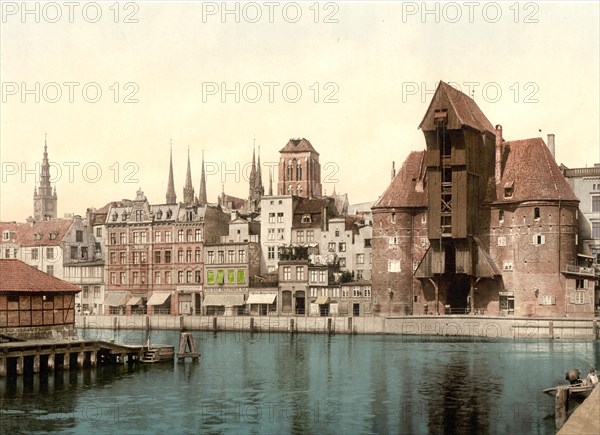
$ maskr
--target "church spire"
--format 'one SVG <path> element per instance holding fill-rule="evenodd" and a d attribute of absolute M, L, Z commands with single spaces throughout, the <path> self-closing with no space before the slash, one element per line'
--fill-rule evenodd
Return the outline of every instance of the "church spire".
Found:
<path fill-rule="evenodd" d="M 255 195 L 256 175 L 256 169 L 255 148 L 255 141 L 254 139 L 253 148 L 251 171 L 249 177 L 249 199 L 252 201 Z"/>
<path fill-rule="evenodd" d="M 202 206 L 208 205 L 207 204 L 206 179 L 205 174 L 204 153 L 204 149 L 202 152 L 202 159 L 201 178 L 200 182 L 199 199 L 199 205 Z"/>
<path fill-rule="evenodd" d="M 173 170 L 172 157 L 172 140 L 170 143 L 170 163 L 169 168 L 168 189 L 166 195 L 166 204 L 177 204 L 177 199 L 174 186 Z"/>
<path fill-rule="evenodd" d="M 264 187 L 262 181 L 262 172 L 260 160 L 260 145 L 258 148 L 258 158 L 256 168 L 255 189 L 256 194 L 260 197 L 264 194 Z"/>
<path fill-rule="evenodd" d="M 56 218 L 57 214 L 57 203 L 56 186 L 52 188 L 50 180 L 50 167 L 47 149 L 47 134 L 45 134 L 43 158 L 40 174 L 40 180 L 39 187 L 34 189 L 34 219 L 37 221 L 48 219 Z"/>
<path fill-rule="evenodd" d="M 191 171 L 190 158 L 189 145 L 188 147 L 188 157 L 187 164 L 186 179 L 184 189 L 183 188 L 184 194 L 184 204 L 187 206 L 192 206 L 194 199 L 194 189 L 192 184 Z"/>

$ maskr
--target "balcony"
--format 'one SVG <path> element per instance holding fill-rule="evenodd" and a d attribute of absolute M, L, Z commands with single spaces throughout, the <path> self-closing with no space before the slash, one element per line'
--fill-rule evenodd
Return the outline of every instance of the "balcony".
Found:
<path fill-rule="evenodd" d="M 592 267 L 584 267 L 571 265 L 567 265 L 564 273 L 579 275 L 584 276 L 594 277 L 596 276 L 596 272 L 594 268 Z"/>

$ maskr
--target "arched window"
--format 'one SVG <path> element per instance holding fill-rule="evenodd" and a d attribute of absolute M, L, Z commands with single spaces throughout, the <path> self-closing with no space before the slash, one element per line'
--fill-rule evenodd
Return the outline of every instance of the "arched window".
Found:
<path fill-rule="evenodd" d="M 296 173 L 297 181 L 301 181 L 302 179 L 302 167 L 300 163 L 297 164 Z"/>
<path fill-rule="evenodd" d="M 504 210 L 499 210 L 499 223 L 501 223 L 501 225 L 504 221 Z"/>
<path fill-rule="evenodd" d="M 540 218 L 540 209 L 539 207 L 535 207 L 534 210 L 534 218 L 535 220 L 539 220 Z"/>
<path fill-rule="evenodd" d="M 287 174 L 287 178 L 288 180 L 292 180 L 293 178 L 293 162 L 291 161 L 288 162 Z"/>

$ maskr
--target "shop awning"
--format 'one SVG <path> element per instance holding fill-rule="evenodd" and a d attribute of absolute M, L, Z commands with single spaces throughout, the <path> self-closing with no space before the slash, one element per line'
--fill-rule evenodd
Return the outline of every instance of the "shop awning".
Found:
<path fill-rule="evenodd" d="M 328 304 L 330 302 L 330 298 L 326 296 L 320 296 L 316 299 L 315 303 L 320 305 L 324 304 Z"/>
<path fill-rule="evenodd" d="M 160 305 L 164 304 L 167 299 L 171 296 L 171 292 L 154 292 L 150 298 L 147 303 L 147 305 Z"/>
<path fill-rule="evenodd" d="M 275 300 L 277 295 L 275 294 L 250 294 L 247 301 L 246 300 L 246 304 L 268 304 L 268 305 L 272 304 Z"/>
<path fill-rule="evenodd" d="M 214 295 L 210 294 L 204 297 L 203 306 L 240 306 L 245 304 L 243 295 Z"/>
<path fill-rule="evenodd" d="M 137 296 L 133 295 L 126 304 L 126 305 L 131 306 L 140 305 L 142 302 L 142 296 Z"/>
<path fill-rule="evenodd" d="M 126 292 L 107 292 L 107 294 L 105 300 L 105 304 L 109 306 L 118 306 L 125 305 L 126 297 Z"/>

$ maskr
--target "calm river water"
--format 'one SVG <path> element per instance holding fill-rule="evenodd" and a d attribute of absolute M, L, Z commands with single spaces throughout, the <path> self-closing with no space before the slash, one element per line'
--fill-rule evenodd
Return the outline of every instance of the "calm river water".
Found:
<path fill-rule="evenodd" d="M 200 363 L 164 363 L 131 367 L 102 368 L 0 380 L 0 431 L 4 433 L 35 432 L 91 433 L 379 433 L 554 433 L 554 398 L 541 393 L 542 389 L 563 382 L 566 370 L 577 366 L 585 375 L 591 366 L 600 367 L 600 346 L 599 342 L 455 340 L 447 338 L 370 335 L 354 336 L 337 335 L 221 333 L 194 332 L 195 342 L 202 354 Z M 146 341 L 146 332 L 140 331 L 80 330 L 80 337 L 138 344 Z M 178 331 L 152 331 L 151 342 L 178 344 Z"/>

